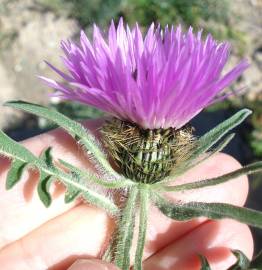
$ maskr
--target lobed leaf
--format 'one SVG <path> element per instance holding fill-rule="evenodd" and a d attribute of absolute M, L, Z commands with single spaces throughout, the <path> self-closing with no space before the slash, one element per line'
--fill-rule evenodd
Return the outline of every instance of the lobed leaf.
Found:
<path fill-rule="evenodd" d="M 154 192 L 152 195 L 153 201 L 154 199 L 156 205 L 163 214 L 175 220 L 184 221 L 199 217 L 206 217 L 212 219 L 219 219 L 228 218 L 233 219 L 238 221 L 255 227 L 262 228 L 262 212 L 246 208 L 236 206 L 224 203 L 210 203 L 200 202 L 178 203 L 174 203 L 167 200 L 160 196 Z"/>
<path fill-rule="evenodd" d="M 92 183 L 103 186 L 104 187 L 109 189 L 113 189 L 124 188 L 134 185 L 134 182 L 130 180 L 124 178 L 118 179 L 120 180 L 108 181 L 104 180 L 100 178 L 94 174 L 87 171 L 84 171 L 65 161 L 61 159 L 59 159 L 59 162 L 66 168 L 75 173 L 80 177 L 85 180 Z"/>
<path fill-rule="evenodd" d="M 27 164 L 27 163 L 24 162 L 20 160 L 13 160 L 11 164 L 10 170 L 8 171 L 6 183 L 6 189 L 8 190 L 12 188 L 21 178 L 23 172 Z"/>
<path fill-rule="evenodd" d="M 55 123 L 61 127 L 65 130 L 74 138 L 82 144 L 83 144 L 87 151 L 89 153 L 93 155 L 95 159 L 107 173 L 115 178 L 119 178 L 119 176 L 113 169 L 107 160 L 105 153 L 103 152 L 100 144 L 92 134 L 85 129 L 82 125 L 77 122 L 72 120 L 66 116 L 60 113 L 52 108 L 47 108 L 37 104 L 30 103 L 23 101 L 10 101 L 3 104 L 6 106 L 26 111 L 26 112 L 31 113 L 49 120 Z"/>
<path fill-rule="evenodd" d="M 75 200 L 81 193 L 81 191 L 77 188 L 71 185 L 67 185 L 67 189 L 65 195 L 65 200 L 64 198 L 65 203 L 69 203 Z M 75 182 L 80 183 L 81 179 L 80 180 L 79 176 L 74 173 L 72 173 L 72 177 L 76 178 L 75 179 Z"/>
<path fill-rule="evenodd" d="M 28 150 L 20 144 L 14 141 L 1 131 L 0 132 L 0 154 L 1 154 L 10 158 L 17 164 L 23 164 L 34 167 L 39 170 L 40 176 L 38 187 L 38 193 L 43 203 L 48 207 L 51 203 L 51 197 L 49 193 L 49 186 L 52 179 L 57 179 L 68 187 L 72 188 L 77 189 L 81 192 L 81 196 L 90 203 L 94 205 L 102 208 L 112 214 L 118 214 L 118 207 L 111 201 L 105 197 L 93 191 L 89 190 L 85 184 L 77 182 L 71 173 L 66 173 L 60 170 L 53 165 L 50 148 L 44 151 L 40 158 L 38 158 L 35 156 Z M 16 183 L 21 179 L 21 174 L 11 166 L 11 172 L 8 173 L 15 179 L 11 183 L 10 177 L 6 186 L 12 186 Z M 16 168 L 20 166 L 16 165 Z M 12 176 L 15 175 L 16 177 Z"/>
<path fill-rule="evenodd" d="M 40 172 L 40 176 L 39 181 L 37 187 L 38 194 L 40 199 L 45 206 L 48 207 L 51 205 L 52 199 L 50 194 L 49 191 L 50 186 L 52 181 L 52 177 L 43 172 Z"/>

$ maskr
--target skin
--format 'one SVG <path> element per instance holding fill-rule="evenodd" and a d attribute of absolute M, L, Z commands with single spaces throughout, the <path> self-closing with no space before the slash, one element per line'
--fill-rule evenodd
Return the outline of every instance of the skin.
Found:
<path fill-rule="evenodd" d="M 46 209 L 39 200 L 36 189 L 37 179 L 37 172 L 31 171 L 24 174 L 21 181 L 11 190 L 5 192 L 5 180 L 10 161 L 1 157 L 0 180 L 0 225 L 0 264 L 2 269 L 9 270 L 36 270 L 47 269 L 51 270 L 116 269 L 113 265 L 109 265 L 98 260 L 105 249 L 114 228 L 114 221 L 102 210 L 87 204 L 83 204 L 80 200 L 69 204 L 64 204 L 63 199 L 64 187 L 60 184 L 55 184 L 51 187 L 53 200 L 51 207 Z M 240 249 L 251 259 L 253 252 L 253 240 L 248 226 L 229 219 L 213 221 L 202 218 L 186 222 L 176 222 L 162 215 L 153 205 L 150 210 L 148 231 L 144 257 L 144 270 L 200 270 L 200 264 L 197 254 L 202 254 L 207 256 L 213 270 L 225 270 L 236 261 L 229 249 Z M 60 130 L 56 130 L 25 140 L 21 143 L 36 155 L 49 146 L 53 146 L 53 154 L 55 158 L 61 158 L 77 166 L 93 170 L 92 164 L 69 135 Z M 181 193 L 167 194 L 171 199 L 187 201 L 224 202 L 240 206 L 244 205 L 248 192 L 248 179 L 244 176 L 217 186 Z M 200 180 L 204 177 L 206 178 L 218 176 L 241 167 L 239 163 L 230 156 L 219 153 L 188 172 L 177 180 L 179 184 Z M 95 133 L 101 124 L 101 121 L 88 121 L 85 126 Z"/>

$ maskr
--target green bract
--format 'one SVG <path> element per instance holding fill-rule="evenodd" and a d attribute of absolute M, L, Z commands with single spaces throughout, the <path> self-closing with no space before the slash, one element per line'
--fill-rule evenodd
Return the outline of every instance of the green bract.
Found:
<path fill-rule="evenodd" d="M 58 160 L 59 168 L 53 161 L 51 148 L 44 150 L 41 156 L 37 157 L 21 145 L 0 131 L 0 154 L 10 158 L 12 163 L 7 176 L 6 188 L 10 189 L 20 180 L 24 170 L 33 167 L 39 171 L 38 193 L 41 200 L 48 208 L 52 199 L 49 192 L 49 187 L 52 181 L 58 180 L 66 186 L 65 202 L 67 203 L 79 197 L 88 202 L 105 210 L 112 216 L 116 218 L 118 225 L 110 246 L 103 257 L 114 262 L 120 269 L 125 270 L 130 269 L 130 254 L 135 224 L 135 214 L 139 212 L 139 231 L 134 263 L 134 270 L 141 270 L 144 246 L 146 239 L 147 219 L 150 203 L 156 205 L 163 214 L 175 220 L 187 220 L 199 217 L 205 217 L 213 219 L 231 218 L 258 228 L 262 228 L 262 213 L 251 209 L 239 207 L 223 203 L 208 203 L 202 202 L 176 203 L 171 202 L 164 197 L 164 192 L 177 192 L 192 189 L 197 189 L 225 182 L 246 174 L 251 174 L 262 170 L 262 161 L 254 163 L 243 168 L 215 178 L 179 185 L 169 185 L 170 181 L 175 181 L 177 177 L 225 147 L 233 137 L 233 134 L 225 135 L 247 118 L 252 112 L 247 109 L 243 109 L 198 139 L 198 147 L 192 151 L 190 158 L 175 168 L 172 175 L 152 184 L 132 181 L 117 173 L 111 166 L 100 144 L 93 135 L 88 132 L 82 125 L 51 109 L 21 101 L 12 101 L 5 104 L 8 106 L 29 112 L 52 121 L 65 130 L 78 142 L 91 158 L 100 173 L 95 173 L 80 169 L 62 160 Z M 119 207 L 112 200 L 90 188 L 95 185 L 109 189 L 121 191 L 125 190 L 127 199 L 123 206 Z M 233 251 L 238 261 L 231 269 L 261 269 L 261 257 L 250 263 L 240 251 Z M 211 269 L 206 258 L 200 256 L 203 270 Z"/>

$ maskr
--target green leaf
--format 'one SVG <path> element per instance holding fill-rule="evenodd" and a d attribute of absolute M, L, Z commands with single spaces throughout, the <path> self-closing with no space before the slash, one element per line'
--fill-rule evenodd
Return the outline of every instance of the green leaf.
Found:
<path fill-rule="evenodd" d="M 242 109 L 231 117 L 218 125 L 198 139 L 196 149 L 192 153 L 189 159 L 188 159 L 182 164 L 179 167 L 175 168 L 171 176 L 164 179 L 162 182 L 166 182 L 174 180 L 174 177 L 182 174 L 186 171 L 195 166 L 204 160 L 205 160 L 205 157 L 200 158 L 202 154 L 204 154 L 214 146 L 224 136 L 231 130 L 243 122 L 252 112 L 251 110 L 247 109 Z M 233 137 L 233 135 L 229 135 L 213 152 L 223 149 L 229 142 Z"/>
<path fill-rule="evenodd" d="M 27 164 L 27 163 L 24 162 L 20 160 L 13 160 L 11 164 L 11 166 L 8 172 L 7 176 L 6 185 L 6 189 L 8 190 L 12 188 L 21 178 L 23 172 Z"/>
<path fill-rule="evenodd" d="M 261 250 L 257 256 L 256 256 L 254 260 L 251 261 L 250 265 L 250 269 L 253 270 L 261 270 L 262 268 L 262 252 Z"/>
<path fill-rule="evenodd" d="M 134 185 L 134 182 L 130 180 L 123 178 L 113 181 L 111 180 L 107 181 L 100 178 L 94 174 L 87 171 L 84 171 L 65 161 L 61 159 L 59 159 L 59 161 L 63 166 L 71 171 L 76 173 L 78 174 L 80 178 L 85 179 L 85 181 L 99 185 L 109 189 L 116 189 L 129 187 Z"/>
<path fill-rule="evenodd" d="M 62 114 L 52 108 L 47 108 L 39 105 L 26 102 L 22 101 L 10 101 L 3 104 L 6 106 L 26 111 L 26 112 L 31 113 L 49 120 L 55 123 L 64 129 L 80 143 L 84 146 L 89 154 L 92 154 L 96 162 L 97 162 L 101 165 L 102 169 L 106 171 L 107 173 L 115 178 L 119 178 L 119 175 L 113 169 L 107 160 L 106 155 L 103 151 L 100 144 L 96 138 L 81 125 L 78 122 L 74 121 Z"/>
<path fill-rule="evenodd" d="M 67 185 L 67 189 L 65 195 L 65 200 L 64 198 L 65 203 L 69 203 L 71 202 L 79 196 L 81 192 L 80 191 L 79 189 L 71 185 Z M 80 183 L 81 183 L 81 179 L 79 175 L 74 172 L 71 172 L 72 176 L 75 180 L 75 182 Z"/>
<path fill-rule="evenodd" d="M 68 187 L 66 192 L 65 195 L 65 203 L 69 203 L 75 200 L 80 194 L 80 190 L 70 187 Z"/>
<path fill-rule="evenodd" d="M 200 259 L 201 263 L 201 269 L 199 270 L 211 270 L 210 266 L 206 258 L 202 255 L 198 255 Z"/>
<path fill-rule="evenodd" d="M 50 194 L 49 191 L 50 186 L 52 181 L 52 177 L 45 172 L 41 170 L 40 171 L 40 175 L 38 184 L 37 189 L 39 197 L 43 204 L 47 207 L 48 207 L 51 205 L 52 199 Z M 39 158 L 41 160 L 42 160 L 47 167 L 55 169 L 54 168 L 53 159 L 51 153 L 52 149 L 53 148 L 49 147 L 43 151 L 42 152 Z"/>
<path fill-rule="evenodd" d="M 132 243 L 135 223 L 135 216 L 137 197 L 138 192 L 137 188 L 131 188 L 129 192 L 127 201 L 125 207 L 122 212 L 118 226 L 117 242 L 116 246 L 115 261 L 114 259 L 116 266 L 117 266 L 122 270 L 129 270 L 130 266 L 130 251 Z"/>
<path fill-rule="evenodd" d="M 0 154 L 1 154 L 21 163 L 27 164 L 28 166 L 32 166 L 38 169 L 40 173 L 40 181 L 38 187 L 38 192 L 41 199 L 47 206 L 51 204 L 51 197 L 49 194 L 48 190 L 51 179 L 56 179 L 63 183 L 66 187 L 70 186 L 80 190 L 82 197 L 90 203 L 96 206 L 100 207 L 104 209 L 109 213 L 114 215 L 118 213 L 119 209 L 112 201 L 104 196 L 97 193 L 89 189 L 84 183 L 77 183 L 71 173 L 67 173 L 53 166 L 51 155 L 51 149 L 46 149 L 39 159 L 35 156 L 28 150 L 20 144 L 16 142 L 10 138 L 0 130 Z"/>
<path fill-rule="evenodd" d="M 232 252 L 235 256 L 237 258 L 237 262 L 228 269 L 229 270 L 245 270 L 249 269 L 250 262 L 249 260 L 242 251 L 238 250 L 232 250 Z"/>
<path fill-rule="evenodd" d="M 44 173 L 41 173 L 37 188 L 38 194 L 40 199 L 45 206 L 48 207 L 51 205 L 52 200 L 51 196 L 49 192 L 49 190 L 52 180 L 51 176 L 48 175 Z"/>
<path fill-rule="evenodd" d="M 197 157 L 201 154 L 205 152 L 209 149 L 215 144 L 226 134 L 231 130 L 243 122 L 252 112 L 251 110 L 247 109 L 242 109 L 231 117 L 218 125 L 214 128 L 201 137 L 198 141 L 199 145 L 197 149 L 193 152 L 192 159 L 194 159 Z"/>
<path fill-rule="evenodd" d="M 46 165 L 46 166 L 51 167 L 53 167 L 54 169 L 53 158 L 51 152 L 52 152 L 52 148 L 50 147 L 49 147 L 41 153 L 40 158 Z"/>
<path fill-rule="evenodd" d="M 258 161 L 258 162 L 253 163 L 246 166 L 242 168 L 229 173 L 218 177 L 213 178 L 189 183 L 180 185 L 172 186 L 155 185 L 154 189 L 155 188 L 162 191 L 169 192 L 175 192 L 187 190 L 197 189 L 205 187 L 217 185 L 228 181 L 237 178 L 242 175 L 248 175 L 256 173 L 262 171 L 262 161 Z"/>
<path fill-rule="evenodd" d="M 147 225 L 148 218 L 149 204 L 149 191 L 146 186 L 147 185 L 140 185 L 139 191 L 140 205 L 139 226 L 139 231 L 137 243 L 135 258 L 134 266 L 133 269 L 136 270 L 142 270 L 142 265 L 143 255 L 146 237 Z"/>
<path fill-rule="evenodd" d="M 154 192 L 152 196 L 154 199 L 157 206 L 162 213 L 167 216 L 175 220 L 184 221 L 199 217 L 206 217 L 212 219 L 217 219 L 228 218 L 233 219 L 238 221 L 255 227 L 262 228 L 262 212 L 246 208 L 236 206 L 224 203 L 208 203 L 200 202 L 178 203 L 174 203 L 167 200 L 160 196 Z"/>

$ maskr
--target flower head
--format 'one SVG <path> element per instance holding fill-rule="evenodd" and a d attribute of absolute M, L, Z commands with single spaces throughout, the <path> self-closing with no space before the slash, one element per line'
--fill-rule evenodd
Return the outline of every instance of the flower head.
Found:
<path fill-rule="evenodd" d="M 245 59 L 225 75 L 220 75 L 229 57 L 229 43 L 217 43 L 210 34 L 203 40 L 200 31 L 194 35 L 191 26 L 187 32 L 183 33 L 180 26 L 176 28 L 166 26 L 164 30 L 151 24 L 144 38 L 138 24 L 131 30 L 127 25 L 125 29 L 122 18 L 116 28 L 113 21 L 108 32 L 108 39 L 104 38 L 99 28 L 94 26 L 92 43 L 82 30 L 79 45 L 70 41 L 62 41 L 61 46 L 64 53 L 63 61 L 68 73 L 66 74 L 49 64 L 67 83 L 62 83 L 42 77 L 49 85 L 57 90 L 56 95 L 66 99 L 79 101 L 98 108 L 120 119 L 134 123 L 144 129 L 173 128 L 178 129 L 182 127 L 204 108 L 217 101 L 224 98 L 228 95 L 220 93 L 235 80 L 249 66 Z"/>

